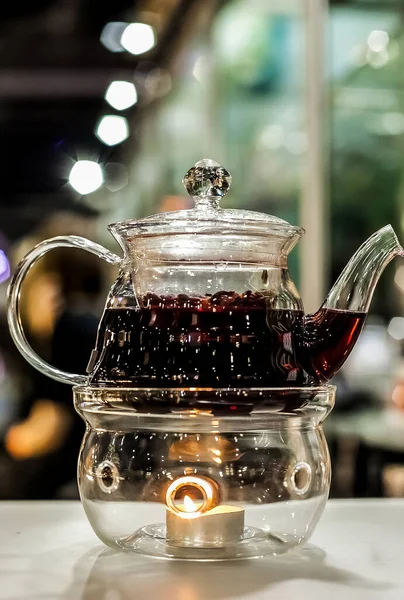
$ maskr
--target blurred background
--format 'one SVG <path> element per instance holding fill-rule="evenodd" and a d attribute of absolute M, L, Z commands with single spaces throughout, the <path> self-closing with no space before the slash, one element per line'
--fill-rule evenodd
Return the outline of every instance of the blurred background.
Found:
<path fill-rule="evenodd" d="M 292 254 L 290 268 L 308 310 L 315 310 L 354 251 L 372 232 L 390 222 L 404 241 L 404 2 L 400 0 L 165 0 L 24 0 L 3 5 L 0 11 L 0 443 L 0 498 L 76 498 L 75 467 L 84 426 L 73 411 L 70 388 L 46 381 L 26 364 L 13 346 L 6 327 L 5 308 L 7 281 L 14 266 L 37 241 L 59 234 L 82 234 L 118 251 L 106 228 L 107 223 L 185 207 L 187 202 L 180 180 L 192 164 L 203 157 L 212 157 L 233 173 L 233 188 L 223 205 L 270 213 L 305 227 L 308 235 Z M 340 376 L 336 408 L 326 424 L 334 468 L 333 496 L 404 496 L 404 263 L 396 259 L 385 272 L 378 287 L 365 330 Z M 115 276 L 112 269 L 73 251 L 49 254 L 31 271 L 24 286 L 23 318 L 30 342 L 41 355 L 64 370 L 84 372 L 93 344 L 106 293 Z"/>

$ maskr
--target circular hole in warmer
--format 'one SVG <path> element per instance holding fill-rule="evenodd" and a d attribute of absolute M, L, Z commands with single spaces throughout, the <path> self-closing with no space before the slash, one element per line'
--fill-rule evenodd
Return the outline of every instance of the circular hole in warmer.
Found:
<path fill-rule="evenodd" d="M 109 488 L 113 485 L 114 481 L 114 480 L 111 468 L 109 466 L 105 466 L 102 471 L 101 475 L 103 484 L 105 487 Z"/>
<path fill-rule="evenodd" d="M 308 491 L 310 487 L 312 478 L 312 472 L 311 468 L 309 464 L 304 462 L 298 462 L 295 466 L 292 472 L 291 477 L 291 485 L 294 492 L 298 495 L 305 495 Z"/>
<path fill-rule="evenodd" d="M 112 493 L 118 488 L 120 479 L 118 470 L 115 464 L 109 461 L 103 461 L 97 468 L 96 472 L 98 484 L 101 490 L 106 493 Z"/>

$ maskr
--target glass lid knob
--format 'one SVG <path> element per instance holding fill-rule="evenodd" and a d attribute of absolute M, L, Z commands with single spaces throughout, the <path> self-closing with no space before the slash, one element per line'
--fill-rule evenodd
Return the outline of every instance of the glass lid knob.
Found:
<path fill-rule="evenodd" d="M 224 196 L 230 188 L 232 181 L 232 177 L 228 171 L 218 163 L 210 159 L 202 159 L 195 164 L 186 174 L 183 179 L 183 183 L 189 195 L 193 197 L 196 207 L 200 206 L 211 207 L 211 208 L 218 207 L 218 200 Z"/>

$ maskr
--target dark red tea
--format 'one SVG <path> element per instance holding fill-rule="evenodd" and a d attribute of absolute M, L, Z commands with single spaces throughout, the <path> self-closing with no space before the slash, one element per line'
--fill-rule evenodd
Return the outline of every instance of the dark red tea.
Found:
<path fill-rule="evenodd" d="M 159 297 L 149 294 L 141 308 L 107 310 L 101 323 L 97 343 L 98 355 L 90 380 L 99 384 L 158 388 L 162 387 L 235 388 L 290 387 L 323 383 L 334 375 L 348 356 L 363 326 L 365 314 L 352 312 L 321 309 L 314 315 L 305 317 L 301 311 L 271 308 L 270 298 L 251 292 L 240 295 L 230 292 L 220 292 L 212 296 L 193 298 L 183 295 L 175 297 Z"/>
<path fill-rule="evenodd" d="M 304 318 L 303 341 L 299 354 L 299 362 L 307 370 L 313 384 L 320 384 L 330 380 L 339 370 L 348 357 L 356 342 L 365 322 L 366 313 L 322 308 L 313 315 L 309 315 Z"/>

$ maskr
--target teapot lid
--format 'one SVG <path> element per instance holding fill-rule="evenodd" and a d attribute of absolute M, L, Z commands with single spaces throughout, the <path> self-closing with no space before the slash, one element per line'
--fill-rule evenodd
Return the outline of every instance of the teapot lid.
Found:
<path fill-rule="evenodd" d="M 224 197 L 230 188 L 232 181 L 232 177 L 228 171 L 213 159 L 202 159 L 189 169 L 182 181 L 189 195 L 193 198 L 195 205 L 193 209 L 166 212 L 157 214 L 138 220 L 125 221 L 110 225 L 109 229 L 113 232 L 122 233 L 129 233 L 131 229 L 139 235 L 148 235 L 178 233 L 219 233 L 223 232 L 274 235 L 287 238 L 304 235 L 304 228 L 293 226 L 283 219 L 262 213 L 253 211 L 237 209 L 222 209 L 219 204 L 219 200 Z"/>

